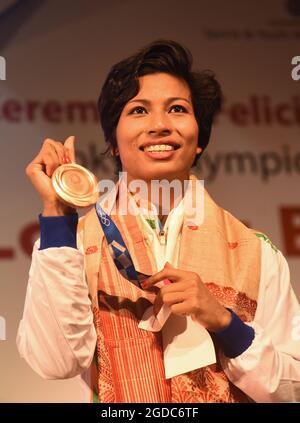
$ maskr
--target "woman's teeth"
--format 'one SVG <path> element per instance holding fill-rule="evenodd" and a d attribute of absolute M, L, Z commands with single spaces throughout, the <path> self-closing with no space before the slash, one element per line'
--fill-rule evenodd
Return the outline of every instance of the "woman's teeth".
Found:
<path fill-rule="evenodd" d="M 174 150 L 174 146 L 170 145 L 163 144 L 159 145 L 155 145 L 147 146 L 144 148 L 144 151 L 153 152 L 158 152 Z"/>

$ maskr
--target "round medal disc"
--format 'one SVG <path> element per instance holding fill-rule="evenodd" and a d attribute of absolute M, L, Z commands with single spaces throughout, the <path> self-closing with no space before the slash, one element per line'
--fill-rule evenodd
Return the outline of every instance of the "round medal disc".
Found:
<path fill-rule="evenodd" d="M 65 164 L 58 167 L 54 172 L 52 176 L 52 184 L 60 200 L 69 206 L 74 207 L 86 207 L 96 203 L 99 195 L 97 188 L 97 181 L 95 176 L 87 169 L 75 163 Z"/>

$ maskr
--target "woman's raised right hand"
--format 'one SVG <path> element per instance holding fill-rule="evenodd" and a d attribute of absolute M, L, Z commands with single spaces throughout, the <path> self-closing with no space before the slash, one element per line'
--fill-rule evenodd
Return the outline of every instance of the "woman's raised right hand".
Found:
<path fill-rule="evenodd" d="M 74 136 L 69 136 L 64 143 L 50 139 L 45 139 L 41 149 L 37 156 L 33 160 L 26 168 L 26 174 L 40 196 L 44 205 L 43 216 L 56 216 L 68 214 L 76 211 L 60 201 L 52 185 L 51 177 L 56 168 L 62 164 L 75 163 Z"/>

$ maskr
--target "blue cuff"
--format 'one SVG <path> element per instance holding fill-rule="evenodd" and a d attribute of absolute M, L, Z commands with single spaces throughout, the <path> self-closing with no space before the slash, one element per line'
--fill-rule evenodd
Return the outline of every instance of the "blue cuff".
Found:
<path fill-rule="evenodd" d="M 40 250 L 53 247 L 61 247 L 65 246 L 68 247 L 77 248 L 77 243 L 76 238 L 78 219 L 78 213 L 62 216 L 46 216 L 39 215 L 40 229 Z"/>
<path fill-rule="evenodd" d="M 214 332 L 213 335 L 218 345 L 221 349 L 225 356 L 230 358 L 234 358 L 242 354 L 252 343 L 255 336 L 255 333 L 253 328 L 247 325 L 230 309 L 228 309 L 232 314 L 232 319 L 228 327 L 218 332 Z"/>

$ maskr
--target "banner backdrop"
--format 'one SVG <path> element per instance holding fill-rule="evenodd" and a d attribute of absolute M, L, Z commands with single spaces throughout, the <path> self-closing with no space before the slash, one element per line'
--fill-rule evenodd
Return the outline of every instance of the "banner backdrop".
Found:
<path fill-rule="evenodd" d="M 44 139 L 64 140 L 70 135 L 76 135 L 77 160 L 100 177 L 108 178 L 110 166 L 99 154 L 105 146 L 97 115 L 96 102 L 103 82 L 111 66 L 146 44 L 158 38 L 174 39 L 189 47 L 194 57 L 195 67 L 199 69 L 209 68 L 215 72 L 223 87 L 225 98 L 224 107 L 215 125 L 210 145 L 198 164 L 197 173 L 216 202 L 252 227 L 266 233 L 281 250 L 289 262 L 294 289 L 300 298 L 300 200 L 299 196 L 300 168 L 300 2 L 280 0 L 241 1 L 237 0 L 204 0 L 177 2 L 173 0 L 153 0 L 149 2 L 112 0 L 108 2 L 92 0 L 53 0 L 36 2 L 30 1 L 7 1 L 0 11 L 0 53 L 1 57 L 0 106 L 1 237 L 0 242 L 1 283 L 0 288 L 0 402 L 80 402 L 80 387 L 76 380 L 52 381 L 41 380 L 19 356 L 15 342 L 18 325 L 22 315 L 28 275 L 32 245 L 39 233 L 37 217 L 41 210 L 41 202 L 25 175 L 25 167 L 38 152 Z"/>

